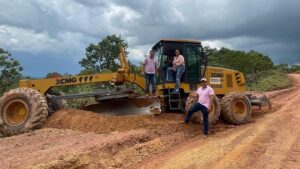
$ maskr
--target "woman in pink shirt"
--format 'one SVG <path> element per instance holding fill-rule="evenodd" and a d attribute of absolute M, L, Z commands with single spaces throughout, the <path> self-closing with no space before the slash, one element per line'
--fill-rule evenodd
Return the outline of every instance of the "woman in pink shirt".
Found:
<path fill-rule="evenodd" d="M 172 82 L 174 81 L 173 72 L 176 72 L 176 82 L 175 87 L 173 93 L 178 93 L 179 91 L 180 84 L 180 80 L 185 70 L 185 64 L 184 57 L 181 55 L 179 49 L 175 50 L 175 55 L 176 55 L 173 60 L 173 67 L 169 67 L 167 70 L 167 80 L 168 82 Z"/>

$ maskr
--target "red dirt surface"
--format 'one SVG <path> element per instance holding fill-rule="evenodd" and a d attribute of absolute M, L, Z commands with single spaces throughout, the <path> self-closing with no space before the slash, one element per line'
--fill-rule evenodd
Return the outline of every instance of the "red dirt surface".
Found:
<path fill-rule="evenodd" d="M 86 111 L 67 109 L 54 113 L 48 120 L 43 129 L 16 136 L 0 139 L 0 168 L 6 169 L 25 168 L 122 168 L 239 168 L 299 168 L 300 164 L 300 97 L 300 75 L 294 74 L 290 76 L 296 84 L 294 88 L 284 91 L 268 93 L 272 95 L 273 108 L 270 112 L 266 109 L 260 110 L 255 109 L 251 123 L 240 126 L 225 125 L 222 121 L 211 127 L 211 134 L 207 137 L 201 134 L 201 126 L 197 124 L 184 125 L 179 123 L 185 115 L 177 113 L 172 113 L 153 116 L 149 115 L 110 116 Z"/>

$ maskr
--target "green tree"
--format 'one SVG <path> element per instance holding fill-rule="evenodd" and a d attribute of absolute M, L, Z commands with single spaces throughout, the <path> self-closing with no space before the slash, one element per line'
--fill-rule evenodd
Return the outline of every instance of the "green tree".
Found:
<path fill-rule="evenodd" d="M 295 71 L 300 71 L 300 65 L 292 65 L 290 69 L 290 72 L 288 73 L 297 72 Z"/>
<path fill-rule="evenodd" d="M 289 70 L 289 65 L 287 64 L 279 64 L 274 66 L 275 69 L 284 73 L 287 73 Z"/>
<path fill-rule="evenodd" d="M 47 74 L 46 77 L 47 78 L 54 78 L 63 77 L 63 75 L 57 72 L 51 72 Z"/>
<path fill-rule="evenodd" d="M 17 86 L 18 82 L 18 81 L 21 77 L 21 73 L 19 73 L 23 70 L 19 62 L 13 58 L 9 52 L 1 48 L 0 49 L 0 95 L 12 88 Z"/>
<path fill-rule="evenodd" d="M 205 52 L 208 52 L 209 58 L 209 65 L 216 66 L 221 66 L 229 68 L 238 70 L 244 73 L 256 73 L 262 71 L 269 70 L 273 68 L 273 63 L 271 59 L 269 57 L 262 54 L 256 51 L 252 50 L 248 52 L 236 50 L 231 50 L 226 48 L 222 48 L 219 50 L 215 49 L 211 49 L 207 47 L 204 48 Z"/>
<path fill-rule="evenodd" d="M 277 70 L 284 73 L 292 73 L 298 71 L 300 71 L 300 66 L 298 65 L 293 65 L 283 64 L 279 64 L 274 66 L 276 70 Z"/>
<path fill-rule="evenodd" d="M 118 67 L 118 65 L 116 61 L 118 57 L 120 50 L 120 46 L 121 46 L 126 50 L 128 47 L 128 43 L 123 40 L 121 36 L 111 35 L 112 36 L 108 36 L 102 40 L 97 44 L 90 44 L 86 49 L 86 57 L 84 58 L 79 62 L 82 67 L 89 71 L 95 72 L 100 72 L 104 70 L 107 70 L 116 71 Z"/>
<path fill-rule="evenodd" d="M 267 71 L 273 69 L 273 63 L 271 59 L 269 57 L 262 54 L 256 51 L 252 50 L 248 52 L 236 50 L 231 50 L 226 48 L 216 49 L 212 49 L 208 47 L 204 47 L 204 51 L 208 53 L 209 57 L 209 65 L 212 66 L 223 67 L 232 69 L 237 70 L 243 72 L 246 76 L 246 80 L 251 83 L 255 81 L 257 78 L 259 73 L 265 71 Z"/>

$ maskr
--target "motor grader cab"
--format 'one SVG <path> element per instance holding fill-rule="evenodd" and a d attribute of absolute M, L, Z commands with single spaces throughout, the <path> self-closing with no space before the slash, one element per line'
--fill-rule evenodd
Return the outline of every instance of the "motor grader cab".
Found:
<path fill-rule="evenodd" d="M 167 83 L 166 82 L 167 67 L 173 67 L 172 62 L 175 55 L 175 50 L 179 50 L 181 54 L 185 57 L 186 67 L 186 69 L 182 77 L 181 81 L 187 83 L 192 83 L 196 84 L 200 82 L 201 77 L 203 77 L 205 72 L 205 69 L 207 65 L 207 58 L 204 54 L 201 44 L 199 41 L 195 41 L 187 40 L 186 41 L 182 40 L 183 41 L 175 40 L 162 40 L 152 47 L 156 51 L 155 54 L 157 58 L 160 70 L 157 75 L 158 79 L 157 79 L 159 84 Z"/>
<path fill-rule="evenodd" d="M 121 65 L 117 72 L 111 73 L 102 73 L 87 75 L 83 75 L 42 79 L 28 79 L 20 80 L 19 84 L 19 88 L 13 89 L 5 93 L 0 99 L 0 132 L 7 136 L 19 134 L 40 128 L 44 123 L 49 115 L 63 107 L 63 100 L 70 99 L 74 99 L 90 97 L 94 97 L 96 101 L 100 102 L 100 107 L 109 105 L 109 108 L 102 108 L 103 112 L 110 111 L 123 115 L 125 111 L 133 113 L 134 112 L 146 114 L 157 114 L 168 111 L 183 111 L 188 109 L 196 100 L 190 97 L 189 94 L 195 91 L 200 85 L 200 79 L 203 77 L 207 78 L 210 86 L 212 86 L 215 92 L 212 109 L 209 114 L 209 121 L 212 123 L 217 122 L 221 113 L 226 122 L 233 124 L 243 124 L 248 122 L 251 116 L 251 103 L 260 104 L 262 103 L 259 98 L 249 97 L 244 94 L 245 88 L 245 80 L 243 74 L 239 71 L 222 68 L 207 66 L 207 58 L 204 54 L 200 41 L 186 40 L 171 40 L 163 39 L 153 46 L 158 62 L 160 70 L 157 74 L 157 97 L 150 98 L 139 95 L 129 88 L 117 88 L 120 86 L 125 86 L 126 82 L 138 85 L 144 92 L 146 83 L 144 77 L 139 76 L 131 72 L 129 63 L 125 55 L 124 49 L 120 48 L 119 58 Z M 167 67 L 172 66 L 172 60 L 176 49 L 180 50 L 185 59 L 186 70 L 181 80 L 180 91 L 177 95 L 171 93 L 175 86 L 175 82 L 166 82 Z M 98 90 L 93 92 L 87 93 L 64 94 L 53 91 L 52 88 L 57 87 L 89 84 L 103 82 L 109 82 L 117 90 Z M 196 113 L 191 120 L 196 122 L 201 120 L 200 116 Z"/>

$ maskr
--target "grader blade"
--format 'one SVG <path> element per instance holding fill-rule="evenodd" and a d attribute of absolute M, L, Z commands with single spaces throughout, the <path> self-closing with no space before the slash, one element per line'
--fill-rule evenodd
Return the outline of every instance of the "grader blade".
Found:
<path fill-rule="evenodd" d="M 142 115 L 149 114 L 161 114 L 160 101 L 157 97 L 145 97 L 141 96 L 139 97 L 121 97 L 111 98 L 108 100 L 102 100 L 100 103 L 96 104 L 90 105 L 84 108 L 85 110 L 111 115 L 116 115 L 120 116 L 125 115 L 134 115 L 138 114 Z"/>

